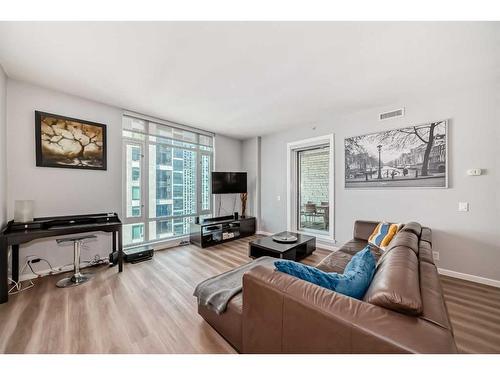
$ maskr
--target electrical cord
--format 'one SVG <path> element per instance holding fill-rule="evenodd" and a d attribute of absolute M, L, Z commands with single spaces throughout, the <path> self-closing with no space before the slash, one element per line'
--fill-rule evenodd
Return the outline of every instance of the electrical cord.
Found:
<path fill-rule="evenodd" d="M 91 266 L 95 266 L 96 265 L 109 263 L 109 259 L 101 259 L 101 257 L 97 254 L 95 254 L 93 258 L 89 260 L 86 260 L 80 261 L 80 264 L 87 264 Z M 53 268 L 48 261 L 44 260 L 46 259 L 39 259 L 45 261 L 49 264 L 50 270 L 49 275 L 59 272 L 63 271 L 64 268 L 69 266 L 73 266 L 75 264 L 73 263 L 69 263 L 56 268 Z M 44 276 L 43 274 L 39 274 L 35 272 L 32 269 L 32 271 L 35 275 Z"/>
<path fill-rule="evenodd" d="M 35 285 L 31 279 L 27 281 L 29 284 L 27 286 L 23 287 L 21 281 L 17 282 L 10 278 L 9 279 L 14 285 L 9 289 L 8 294 L 10 295 L 14 295 L 29 289 L 35 286 Z M 27 261 L 21 270 L 21 274 L 23 274 L 27 267 Z"/>
<path fill-rule="evenodd" d="M 13 279 L 9 278 L 9 279 L 14 285 L 9 289 L 8 294 L 10 295 L 14 295 L 29 289 L 35 286 L 35 284 L 30 280 L 28 280 L 29 284 L 28 285 L 23 287 L 22 284 L 22 282 L 15 282 Z"/>
<path fill-rule="evenodd" d="M 38 257 L 34 255 L 26 255 L 26 261 L 23 267 L 20 272 L 21 275 L 25 273 L 26 269 L 29 268 L 32 273 L 38 277 L 55 274 L 55 273 L 60 272 L 66 267 L 75 264 L 73 263 L 69 263 L 58 268 L 54 268 L 48 260 L 43 258 Z M 9 290 L 8 293 L 10 295 L 14 295 L 29 289 L 35 286 L 35 283 L 31 279 L 27 280 L 28 285 L 23 287 L 23 286 L 21 281 L 15 282 L 12 278 L 8 278 L 10 282 L 14 284 Z M 86 263 L 93 266 L 110 262 L 106 259 L 101 259 L 99 255 L 95 254 L 93 258 L 89 260 L 80 261 L 82 263 Z M 50 270 L 48 274 L 41 273 L 36 271 L 33 267 L 33 263 L 38 263 L 40 262 L 43 261 L 49 266 Z"/>
<path fill-rule="evenodd" d="M 50 269 L 50 273 L 51 275 L 54 269 L 48 260 L 47 260 L 43 258 L 38 258 L 40 259 L 31 259 L 26 261 L 26 263 L 30 269 L 32 273 L 38 276 L 43 276 L 43 274 L 37 272 L 33 269 L 32 264 L 33 263 L 37 263 L 41 261 L 43 261 L 48 264 L 48 265 Z"/>
<path fill-rule="evenodd" d="M 63 271 L 63 269 L 74 264 L 75 263 L 69 263 L 58 268 L 54 268 L 48 260 L 44 258 L 39 257 L 35 255 L 27 255 L 25 258 L 26 260 L 24 265 L 20 272 L 20 275 L 23 275 L 28 268 L 35 276 L 40 277 L 50 275 Z M 7 278 L 13 285 L 8 291 L 8 295 L 14 295 L 34 287 L 35 283 L 30 279 L 27 280 L 28 285 L 24 286 L 22 281 L 15 281 L 11 278 Z M 102 264 L 109 263 L 109 259 L 101 259 L 99 255 L 95 253 L 94 257 L 89 260 L 80 261 L 81 263 L 85 263 L 91 266 Z M 49 273 L 41 273 L 37 271 L 33 268 L 33 264 L 41 262 L 41 261 L 45 262 L 49 267 Z M 89 251 L 89 247 L 83 244 L 82 248 Z"/>

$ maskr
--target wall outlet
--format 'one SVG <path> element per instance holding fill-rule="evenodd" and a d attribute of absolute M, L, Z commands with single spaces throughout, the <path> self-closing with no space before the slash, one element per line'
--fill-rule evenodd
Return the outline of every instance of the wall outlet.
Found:
<path fill-rule="evenodd" d="M 434 251 L 432 252 L 433 258 L 435 261 L 439 261 L 440 257 L 439 253 L 438 251 Z"/>
<path fill-rule="evenodd" d="M 468 212 L 469 210 L 469 203 L 467 202 L 459 202 L 458 205 L 458 211 L 461 212 Z"/>

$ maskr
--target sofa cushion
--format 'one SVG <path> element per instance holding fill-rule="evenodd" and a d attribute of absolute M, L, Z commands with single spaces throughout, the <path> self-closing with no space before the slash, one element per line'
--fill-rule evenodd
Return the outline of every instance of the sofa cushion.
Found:
<path fill-rule="evenodd" d="M 371 253 L 368 245 L 364 250 L 353 256 L 347 265 L 343 274 L 333 272 L 331 273 L 324 272 L 316 268 L 299 263 L 287 260 L 277 261 L 274 263 L 278 271 L 282 272 L 323 287 L 343 294 L 355 298 L 362 298 L 371 282 L 375 268 L 375 259 Z"/>
<path fill-rule="evenodd" d="M 364 297 L 364 301 L 382 307 L 410 315 L 419 315 L 422 311 L 422 302 L 420 292 L 418 259 L 414 251 L 407 247 L 401 246 L 393 248 L 385 254 L 379 261 L 373 280 Z"/>
<path fill-rule="evenodd" d="M 434 262 L 431 245 L 428 242 L 424 241 L 420 241 L 419 244 L 419 250 L 418 257 L 420 262 L 426 262 L 432 264 L 434 264 Z"/>
<path fill-rule="evenodd" d="M 366 240 L 358 240 L 354 239 L 349 241 L 342 246 L 340 247 L 339 251 L 349 254 L 352 256 L 354 255 L 365 248 L 368 243 Z"/>
<path fill-rule="evenodd" d="M 401 231 L 396 234 L 387 248 L 389 250 L 396 247 L 402 246 L 407 247 L 413 250 L 418 255 L 418 237 L 413 232 L 407 231 Z"/>
<path fill-rule="evenodd" d="M 315 267 L 325 272 L 332 272 L 343 273 L 346 266 L 354 255 L 365 248 L 367 244 L 367 240 L 358 240 L 354 239 L 354 240 L 349 241 L 345 244 L 337 251 L 333 252 L 322 260 L 322 261 Z M 377 248 L 372 246 L 371 248 L 371 252 L 377 262 L 382 254 L 381 250 Z"/>
<path fill-rule="evenodd" d="M 420 285 L 423 308 L 422 315 L 419 317 L 438 325 L 451 331 L 452 327 L 448 317 L 448 313 L 444 299 L 438 272 L 436 266 L 430 263 L 424 262 L 420 262 L 419 266 L 420 268 Z"/>
<path fill-rule="evenodd" d="M 414 233 L 416 236 L 420 237 L 422 229 L 421 225 L 419 223 L 415 222 L 410 222 L 403 226 L 404 227 L 400 230 Z"/>
<path fill-rule="evenodd" d="M 398 230 L 399 226 L 398 224 L 394 224 L 382 222 L 377 225 L 377 226 L 372 233 L 368 239 L 368 243 L 378 247 L 383 250 L 387 247 L 393 238 L 396 234 Z"/>
<path fill-rule="evenodd" d="M 323 260 L 315 267 L 324 272 L 330 272 L 343 273 L 346 266 L 354 255 L 339 250 L 332 253 L 323 259 Z"/>
<path fill-rule="evenodd" d="M 422 229 L 421 236 L 421 240 L 430 243 L 432 246 L 432 233 L 431 229 L 427 227 L 423 227 Z"/>

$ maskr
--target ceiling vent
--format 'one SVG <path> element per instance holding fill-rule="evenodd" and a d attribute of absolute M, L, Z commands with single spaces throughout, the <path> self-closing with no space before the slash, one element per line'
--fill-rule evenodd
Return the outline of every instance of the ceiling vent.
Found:
<path fill-rule="evenodd" d="M 399 109 L 395 110 L 392 111 L 379 114 L 379 120 L 385 120 L 393 118 L 403 117 L 404 115 L 404 108 Z"/>

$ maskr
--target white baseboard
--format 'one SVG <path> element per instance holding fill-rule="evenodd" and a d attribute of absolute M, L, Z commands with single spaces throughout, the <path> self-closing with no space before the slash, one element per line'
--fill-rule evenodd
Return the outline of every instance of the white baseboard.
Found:
<path fill-rule="evenodd" d="M 185 235 L 187 236 L 183 236 L 172 238 L 167 238 L 154 242 L 148 243 L 149 246 L 153 247 L 155 251 L 160 251 L 179 246 L 183 246 L 180 244 L 187 241 L 189 245 L 189 239 L 190 241 L 189 235 Z M 141 245 L 125 247 L 128 248 L 126 249 L 131 248 L 145 246 L 142 243 Z"/>
<path fill-rule="evenodd" d="M 463 273 L 458 272 L 441 268 L 438 268 L 438 270 L 439 274 L 465 280 L 474 282 L 491 286 L 500 288 L 500 280 L 496 280 L 482 277 Z"/>
<path fill-rule="evenodd" d="M 267 232 L 263 231 L 256 231 L 256 234 L 260 235 L 264 235 L 269 236 L 273 235 L 274 233 Z"/>

